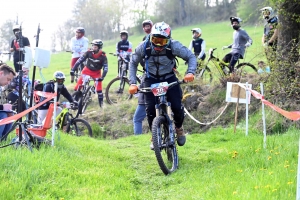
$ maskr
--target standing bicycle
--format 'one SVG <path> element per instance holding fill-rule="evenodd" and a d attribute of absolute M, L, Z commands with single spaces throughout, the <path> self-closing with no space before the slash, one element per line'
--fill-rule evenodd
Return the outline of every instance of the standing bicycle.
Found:
<path fill-rule="evenodd" d="M 81 112 L 81 108 L 83 107 L 84 103 L 84 96 L 91 96 L 92 92 L 97 92 L 99 105 L 101 107 L 103 106 L 103 102 L 102 83 L 108 71 L 108 66 L 107 59 L 106 55 L 104 51 L 102 51 L 103 43 L 101 39 L 96 39 L 92 41 L 92 48 L 81 56 L 77 61 L 71 71 L 71 73 L 74 73 L 80 64 L 86 61 L 86 65 L 82 71 L 82 74 L 77 83 L 74 89 L 76 92 L 72 95 L 76 100 L 80 100 L 79 104 L 79 112 Z M 89 86 L 90 80 L 94 80 L 95 82 L 94 86 Z"/>
<path fill-rule="evenodd" d="M 129 85 L 128 72 L 128 66 L 129 62 L 125 58 L 127 57 L 125 56 L 119 55 L 112 53 L 109 54 L 116 56 L 119 56 L 118 73 L 117 77 L 111 80 L 108 84 L 105 91 L 105 95 L 107 103 L 111 104 L 115 104 L 121 102 L 131 99 L 133 95 L 127 93 L 130 83 Z M 138 82 L 140 83 L 140 80 L 144 71 L 140 70 L 138 71 L 141 72 L 137 77 Z"/>

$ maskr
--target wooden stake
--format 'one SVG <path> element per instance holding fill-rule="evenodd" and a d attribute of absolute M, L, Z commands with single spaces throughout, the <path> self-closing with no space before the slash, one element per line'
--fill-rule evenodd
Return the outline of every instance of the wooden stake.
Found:
<path fill-rule="evenodd" d="M 237 97 L 238 95 L 236 106 L 235 117 L 234 132 L 235 134 L 236 130 L 237 121 L 238 113 L 238 107 L 239 103 L 240 93 L 241 88 L 239 85 L 238 90 L 238 92 Z"/>

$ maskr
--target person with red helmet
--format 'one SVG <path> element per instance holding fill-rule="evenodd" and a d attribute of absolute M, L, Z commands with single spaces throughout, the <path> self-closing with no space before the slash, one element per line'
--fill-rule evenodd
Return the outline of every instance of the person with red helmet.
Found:
<path fill-rule="evenodd" d="M 108 64 L 106 55 L 104 51 L 102 51 L 103 44 L 102 40 L 98 39 L 94 39 L 91 44 L 92 44 L 92 48 L 88 51 L 83 54 L 77 61 L 73 67 L 70 73 L 74 73 L 77 69 L 85 60 L 86 62 L 84 69 L 82 70 L 82 74 L 77 83 L 74 89 L 75 91 L 80 90 L 83 83 L 83 78 L 87 75 L 91 77 L 95 80 L 95 86 L 98 97 L 99 106 L 102 107 L 103 103 L 102 81 L 103 81 L 108 71 Z"/>
<path fill-rule="evenodd" d="M 152 84 L 160 82 L 166 82 L 170 83 L 178 80 L 173 69 L 176 63 L 175 55 L 188 62 L 188 68 L 184 78 L 185 82 L 189 82 L 193 81 L 197 65 L 197 60 L 193 52 L 179 42 L 171 38 L 171 28 L 166 22 L 160 22 L 153 25 L 151 32 L 150 38 L 147 38 L 143 43 L 139 44 L 132 56 L 129 69 L 130 81 L 129 93 L 133 94 L 137 93 L 138 89 L 136 77 L 137 69 L 139 62 L 145 57 L 145 76 L 142 87 L 150 87 Z M 172 111 L 174 114 L 174 119 L 178 145 L 181 146 L 185 145 L 186 139 L 182 125 L 184 120 L 184 112 L 182 104 L 182 91 L 180 86 L 176 85 L 169 90 L 167 94 L 167 98 L 170 102 Z M 149 127 L 152 127 L 153 120 L 156 115 L 155 110 L 155 98 L 153 93 L 145 93 L 146 110 Z M 167 55 L 167 49 L 171 50 L 173 57 Z M 150 49 L 150 56 L 147 55 L 147 49 Z"/>
<path fill-rule="evenodd" d="M 71 47 L 72 55 L 70 66 L 73 67 L 76 62 L 88 49 L 88 45 L 89 41 L 88 38 L 84 37 L 85 33 L 85 29 L 82 27 L 77 27 L 75 31 L 75 36 L 71 38 L 70 47 Z M 71 83 L 75 82 L 74 81 L 74 73 L 69 75 L 71 75 Z"/>

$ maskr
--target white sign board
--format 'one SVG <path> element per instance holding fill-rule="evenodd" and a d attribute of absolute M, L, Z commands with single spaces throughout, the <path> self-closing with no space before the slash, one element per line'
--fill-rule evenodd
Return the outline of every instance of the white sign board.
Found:
<path fill-rule="evenodd" d="M 239 103 L 243 103 L 246 104 L 246 90 L 238 85 L 239 84 L 241 84 L 247 87 L 246 84 L 243 83 L 227 82 L 226 97 L 226 102 L 232 102 L 236 103 L 239 96 Z M 249 100 L 248 104 L 250 104 L 251 94 L 252 93 L 248 92 L 249 98 L 248 96 Z M 248 84 L 248 88 L 252 89 L 252 84 Z M 240 88 L 240 92 L 239 90 Z"/>
<path fill-rule="evenodd" d="M 24 63 L 23 67 L 28 68 L 26 69 L 30 69 L 30 68 L 32 65 L 33 58 L 32 53 L 32 51 L 30 47 L 26 46 L 24 48 Z"/>
<path fill-rule="evenodd" d="M 48 50 L 42 49 L 37 47 L 35 48 L 34 65 L 39 67 L 40 68 L 47 68 L 49 66 L 50 62 L 51 52 Z"/>

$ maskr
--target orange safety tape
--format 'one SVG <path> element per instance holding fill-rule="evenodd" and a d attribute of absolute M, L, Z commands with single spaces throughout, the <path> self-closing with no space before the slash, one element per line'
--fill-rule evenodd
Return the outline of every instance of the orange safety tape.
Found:
<path fill-rule="evenodd" d="M 7 124 L 12 123 L 20 118 L 24 116 L 30 112 L 44 104 L 52 99 L 58 94 L 54 93 L 42 92 L 38 91 L 37 94 L 41 96 L 48 97 L 45 100 L 26 110 L 22 112 L 17 114 L 4 119 L 0 120 L 0 125 L 3 125 Z"/>
<path fill-rule="evenodd" d="M 262 102 L 263 103 L 271 108 L 282 115 L 291 120 L 292 120 L 296 121 L 300 119 L 300 111 L 286 111 L 284 110 L 264 99 L 264 96 L 256 91 L 249 88 L 248 89 L 251 93 L 256 99 L 260 99 Z M 239 83 L 238 85 L 246 90 L 247 88 L 246 89 L 245 85 Z"/>

